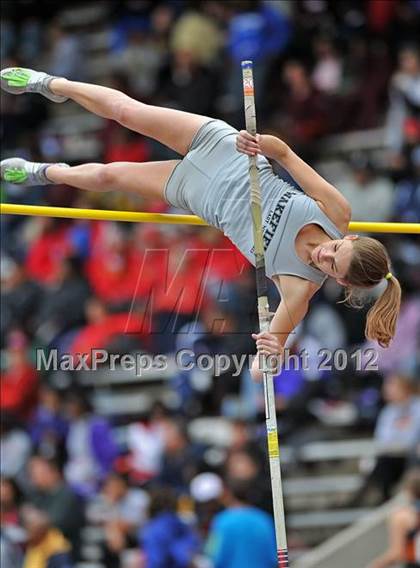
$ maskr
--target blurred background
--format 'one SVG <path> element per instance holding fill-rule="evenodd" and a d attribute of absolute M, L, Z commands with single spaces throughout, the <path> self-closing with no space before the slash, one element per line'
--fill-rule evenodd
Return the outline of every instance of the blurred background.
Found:
<path fill-rule="evenodd" d="M 258 327 L 253 269 L 224 236 L 213 228 L 96 222 L 5 216 L 1 217 L 1 553 L 5 568 L 46 568 L 53 559 L 59 568 L 238 568 L 220 550 L 241 545 L 236 534 L 220 515 L 224 512 L 241 525 L 239 501 L 271 515 L 271 491 L 266 450 L 263 392 L 251 381 L 247 366 L 238 377 L 231 368 L 217 378 L 212 371 L 179 371 L 173 356 L 182 347 L 199 353 L 255 354 L 255 345 L 250 335 Z M 244 127 L 240 60 L 254 59 L 258 131 L 280 136 L 343 192 L 352 205 L 354 221 L 420 222 L 420 3 L 416 0 L 147 1 L 51 2 L 26 0 L 1 3 L 1 67 L 22 66 L 117 88 L 142 101 L 222 118 L 238 128 Z M 275 379 L 289 545 L 293 566 L 362 568 L 387 548 L 386 520 L 398 500 L 402 479 L 419 464 L 420 424 L 419 378 L 420 374 L 420 249 L 418 236 L 382 235 L 403 288 L 403 301 L 396 337 L 388 350 L 364 340 L 365 308 L 355 311 L 341 304 L 341 289 L 331 280 L 314 299 L 309 316 L 290 339 L 291 353 L 307 352 L 310 366 L 285 370 Z M 72 163 L 163 160 L 178 157 L 162 145 L 86 112 L 72 102 L 57 106 L 38 96 L 1 94 L 1 158 L 19 156 L 36 161 Z M 92 347 L 106 349 L 111 353 L 165 354 L 170 364 L 166 370 L 147 370 L 139 377 L 127 370 L 37 372 L 35 349 L 58 349 L 59 353 L 86 352 Z M 64 186 L 22 188 L 2 183 L 1 201 L 13 203 L 166 212 L 167 204 L 119 194 L 90 194 Z M 343 369 L 319 370 L 319 349 L 343 350 L 348 362 Z M 273 535 L 269 519 L 261 512 L 261 534 L 248 534 L 256 549 Z M 204 288 L 201 275 L 210 248 L 214 252 Z M 274 567 L 272 558 L 262 558 L 257 568 Z M 420 500 L 419 478 L 409 494 Z M 198 312 L 195 299 L 199 290 L 204 298 Z M 182 290 L 177 317 L 171 312 Z M 274 287 L 269 287 L 272 303 L 278 301 Z M 174 287 L 166 287 L 178 270 Z M 152 292 L 153 314 L 148 312 Z"/>

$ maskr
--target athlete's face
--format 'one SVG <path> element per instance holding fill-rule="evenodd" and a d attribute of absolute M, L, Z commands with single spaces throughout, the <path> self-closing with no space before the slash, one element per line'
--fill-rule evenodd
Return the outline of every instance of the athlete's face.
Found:
<path fill-rule="evenodd" d="M 353 252 L 353 241 L 358 237 L 354 235 L 350 235 L 338 240 L 331 240 L 323 243 L 315 247 L 311 254 L 312 261 L 315 266 L 327 275 L 336 279 L 341 283 L 345 283 L 345 277 L 349 269 Z"/>

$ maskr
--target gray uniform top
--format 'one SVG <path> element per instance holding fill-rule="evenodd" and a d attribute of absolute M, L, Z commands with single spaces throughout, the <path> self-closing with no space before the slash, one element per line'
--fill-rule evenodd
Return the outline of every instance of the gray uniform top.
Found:
<path fill-rule="evenodd" d="M 172 205 L 191 211 L 225 233 L 251 263 L 255 264 L 252 220 L 250 206 L 248 157 L 236 151 L 236 138 L 238 131 L 222 121 L 212 120 L 204 125 L 197 134 L 188 153 L 175 169 L 165 189 L 166 200 Z M 263 232 L 267 276 L 280 275 L 294 275 L 321 285 L 326 277 L 324 273 L 301 260 L 296 253 L 295 240 L 300 230 L 307 224 L 317 224 L 333 239 L 339 239 L 344 236 L 320 208 L 314 200 L 273 173 L 272 167 L 265 157 L 259 155 L 257 159 L 262 198 Z"/>
<path fill-rule="evenodd" d="M 333 239 L 340 239 L 344 236 L 321 209 L 315 201 L 305 194 L 292 196 L 284 209 L 279 221 L 269 223 L 265 233 L 269 236 L 273 235 L 266 250 L 266 270 L 268 277 L 277 274 L 292 275 L 301 277 L 321 285 L 326 278 L 325 274 L 318 269 L 305 263 L 297 254 L 295 246 L 295 241 L 299 232 L 305 225 L 312 224 L 318 225 Z M 281 199 L 277 207 L 281 207 Z"/>

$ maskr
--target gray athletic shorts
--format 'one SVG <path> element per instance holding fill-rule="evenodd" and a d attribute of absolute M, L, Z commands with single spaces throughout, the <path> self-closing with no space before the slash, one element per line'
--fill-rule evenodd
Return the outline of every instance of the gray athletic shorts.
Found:
<path fill-rule="evenodd" d="M 192 141 L 188 152 L 183 159 L 175 168 L 165 187 L 165 197 L 167 202 L 175 207 L 187 210 L 197 215 L 203 212 L 203 201 L 212 181 L 224 166 L 229 157 L 238 155 L 235 146 L 237 130 L 221 120 L 211 119 L 198 130 Z"/>
<path fill-rule="evenodd" d="M 249 180 L 249 158 L 236 150 L 236 139 L 238 131 L 223 121 L 210 119 L 199 130 L 192 141 L 189 151 L 180 163 L 176 166 L 165 187 L 165 197 L 167 202 L 174 207 L 184 209 L 202 218 L 209 224 L 221 230 L 232 240 L 252 263 L 254 257 L 253 250 L 252 220 L 250 211 Z M 257 156 L 257 163 L 262 193 L 262 208 L 263 218 L 267 217 L 278 201 L 284 191 L 291 188 L 288 184 L 273 173 L 271 166 L 265 157 Z"/>

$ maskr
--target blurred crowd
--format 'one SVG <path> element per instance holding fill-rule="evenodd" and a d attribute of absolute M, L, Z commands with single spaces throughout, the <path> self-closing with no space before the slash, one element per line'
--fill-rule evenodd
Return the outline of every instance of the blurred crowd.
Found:
<path fill-rule="evenodd" d="M 128 424 L 124 444 L 108 420 L 96 414 L 83 394 L 75 390 L 64 394 L 46 383 L 39 388 L 38 399 L 28 420 L 18 422 L 15 415 L 3 410 L 1 428 L 1 559 L 8 568 L 20 567 L 24 555 L 24 566 L 68 568 L 86 554 L 82 545 L 86 530 L 97 531 L 93 542 L 99 546 L 101 560 L 106 567 L 182 568 L 245 565 L 274 567 L 276 562 L 274 533 L 271 517 L 271 490 L 267 483 L 266 456 L 248 424 L 240 419 L 234 422 L 229 446 L 223 465 L 210 467 L 205 455 L 208 448 L 190 439 L 185 422 L 158 403 L 142 419 Z M 251 533 L 248 544 L 243 544 L 243 536 Z M 226 564 L 232 556 L 237 559 L 234 563 Z"/>
<path fill-rule="evenodd" d="M 67 568 L 81 557 L 81 529 L 86 525 L 101 529 L 102 561 L 107 568 L 271 567 L 275 566 L 269 483 L 265 450 L 263 399 L 260 386 L 251 385 L 247 367 L 237 377 L 230 367 L 221 376 L 176 370 L 168 385 L 176 396 L 170 410 L 158 402 L 146 414 L 124 419 L 99 416 L 73 371 L 61 382 L 51 373 L 36 371 L 34 350 L 39 348 L 77 355 L 96 347 L 115 353 L 139 352 L 172 356 L 178 349 L 189 348 L 195 354 L 255 354 L 251 332 L 257 329 L 254 270 L 223 234 L 211 228 L 98 222 L 5 216 L 1 217 L 1 538 L 7 566 L 31 568 L 46 567 L 53 556 L 56 568 Z M 127 0 L 123 2 L 2 2 L 0 67 L 19 65 L 44 70 L 54 75 L 109 85 L 145 102 L 218 117 L 244 128 L 240 60 L 254 59 L 259 131 L 281 136 L 312 164 L 324 163 L 336 141 L 356 131 L 376 140 L 371 150 L 341 152 L 328 176 L 351 202 L 355 221 L 420 222 L 420 60 L 418 38 L 420 7 L 417 0 L 326 1 L 321 0 L 161 2 Z M 378 490 L 379 502 L 388 498 L 408 465 L 416 461 L 420 436 L 419 376 L 420 280 L 420 248 L 415 236 L 383 235 L 403 291 L 403 303 L 396 336 L 389 350 L 382 349 L 364 339 L 365 308 L 355 311 L 340 303 L 341 289 L 330 281 L 314 300 L 309 316 L 291 337 L 287 348 L 297 357 L 304 349 L 311 364 L 283 370 L 275 382 L 281 439 L 296 446 L 314 438 L 314 429 L 337 425 L 371 434 L 386 448 L 397 444 L 401 454 L 384 454 L 372 467 L 358 500 L 371 484 Z M 89 161 L 144 161 L 176 157 L 170 150 L 106 120 L 90 130 L 69 115 L 37 96 L 16 97 L 1 93 L 1 158 L 17 155 L 38 161 L 82 162 L 73 158 L 79 144 L 90 139 Z M 108 194 L 89 194 L 65 187 L 20 188 L 3 182 L 0 197 L 6 202 L 167 212 L 166 204 Z M 234 431 L 222 465 L 206 458 L 209 448 L 190 439 L 187 424 L 198 416 L 224 416 Z M 346 351 L 348 364 L 344 369 L 319 368 L 321 349 Z M 125 429 L 123 439 L 117 433 L 122 421 Z M 270 286 L 270 300 L 277 298 L 275 288 Z M 378 370 L 371 366 L 371 347 Z"/>

